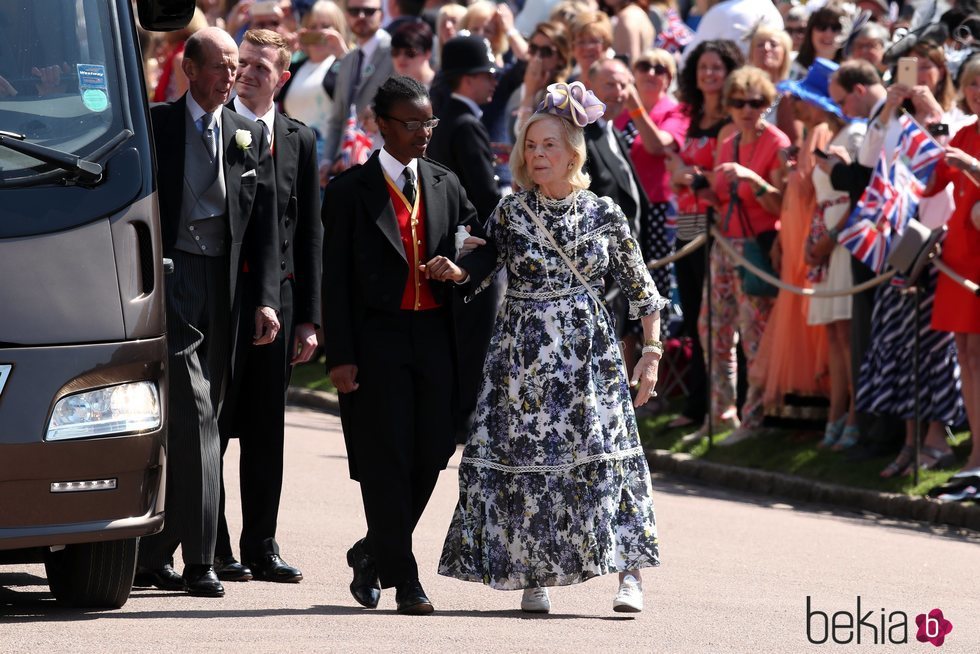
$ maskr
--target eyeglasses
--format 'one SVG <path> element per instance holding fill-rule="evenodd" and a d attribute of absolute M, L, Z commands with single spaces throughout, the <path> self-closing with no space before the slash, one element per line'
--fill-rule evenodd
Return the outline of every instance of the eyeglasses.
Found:
<path fill-rule="evenodd" d="M 669 71 L 667 67 L 661 64 L 654 64 L 650 62 L 642 61 L 636 63 L 634 67 L 637 72 L 647 74 L 652 71 L 657 75 L 666 75 Z"/>
<path fill-rule="evenodd" d="M 767 107 L 770 103 L 763 98 L 744 99 L 736 98 L 732 98 L 728 100 L 728 106 L 735 109 L 742 109 L 747 106 L 757 110 Z"/>
<path fill-rule="evenodd" d="M 785 27 L 784 30 L 787 34 L 791 36 L 804 35 L 806 31 L 806 27 L 799 26 L 797 27 Z"/>
<path fill-rule="evenodd" d="M 377 7 L 347 7 L 347 13 L 352 17 L 362 17 L 369 18 L 374 16 L 381 9 Z"/>
<path fill-rule="evenodd" d="M 557 50 L 551 46 L 546 45 L 542 46 L 532 43 L 528 45 L 528 52 L 530 56 L 538 56 L 546 59 L 554 56 L 557 54 Z"/>
<path fill-rule="evenodd" d="M 414 58 L 420 55 L 421 51 L 414 49 L 416 48 L 408 47 L 401 48 L 397 47 L 393 47 L 391 50 L 391 54 L 392 58 L 397 58 L 400 56 L 404 56 L 408 58 Z"/>
<path fill-rule="evenodd" d="M 382 115 L 381 117 L 401 123 L 407 131 L 414 132 L 424 128 L 424 129 L 431 130 L 437 127 L 440 121 L 438 118 L 434 118 L 424 121 L 404 121 L 388 115 Z"/>
<path fill-rule="evenodd" d="M 813 25 L 813 31 L 831 31 L 838 34 L 842 32 L 842 25 L 838 22 L 814 22 Z"/>

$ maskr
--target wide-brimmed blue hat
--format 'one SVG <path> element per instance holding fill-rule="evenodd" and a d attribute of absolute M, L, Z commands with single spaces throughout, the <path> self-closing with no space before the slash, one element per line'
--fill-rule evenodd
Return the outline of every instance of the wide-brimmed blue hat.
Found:
<path fill-rule="evenodd" d="M 810 103 L 827 112 L 835 115 L 842 119 L 847 120 L 840 108 L 829 95 L 829 81 L 832 74 L 838 69 L 839 65 L 831 60 L 817 57 L 808 70 L 806 77 L 798 81 L 787 80 L 777 84 L 777 90 L 781 93 L 788 93 L 793 96 Z"/>

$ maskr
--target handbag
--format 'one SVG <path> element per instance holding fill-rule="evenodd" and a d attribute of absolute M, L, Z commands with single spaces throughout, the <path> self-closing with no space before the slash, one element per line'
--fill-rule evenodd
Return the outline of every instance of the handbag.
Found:
<path fill-rule="evenodd" d="M 550 231 L 540 218 L 530 208 L 521 196 L 517 195 L 517 200 L 539 230 L 544 234 L 552 248 L 556 251 L 591 298 L 597 305 L 600 311 L 605 315 L 611 328 L 615 324 L 604 303 L 599 297 L 590 283 L 578 270 L 572 261 L 558 244 Z M 625 368 L 625 345 L 624 341 L 617 341 L 621 355 L 620 362 L 620 369 L 629 387 L 629 378 Z"/>
<path fill-rule="evenodd" d="M 772 268 L 770 253 L 773 244 L 778 234 L 777 230 L 768 230 L 757 234 L 752 228 L 741 201 L 738 195 L 738 182 L 731 182 L 730 191 L 731 200 L 724 225 L 726 230 L 733 213 L 737 212 L 744 234 L 752 234 L 743 241 L 743 257 L 759 268 L 778 278 L 778 274 Z M 764 297 L 775 297 L 779 294 L 777 288 L 743 266 L 738 266 L 737 270 L 743 291 L 748 295 Z M 734 146 L 734 162 L 739 163 L 738 158 L 741 133 L 735 135 Z"/>

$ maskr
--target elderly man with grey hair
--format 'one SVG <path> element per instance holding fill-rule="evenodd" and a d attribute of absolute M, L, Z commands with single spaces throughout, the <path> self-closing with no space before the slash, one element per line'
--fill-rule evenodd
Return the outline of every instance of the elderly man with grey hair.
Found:
<path fill-rule="evenodd" d="M 883 63 L 884 55 L 890 40 L 889 30 L 877 22 L 868 22 L 858 30 L 847 49 L 847 54 L 850 58 L 864 60 L 872 64 L 880 74 L 886 74 L 887 66 Z"/>

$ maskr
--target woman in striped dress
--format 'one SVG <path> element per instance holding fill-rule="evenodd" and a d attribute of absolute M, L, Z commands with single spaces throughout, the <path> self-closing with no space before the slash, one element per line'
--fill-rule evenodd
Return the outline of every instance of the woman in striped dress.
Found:
<path fill-rule="evenodd" d="M 890 283 L 878 288 L 872 318 L 871 345 L 862 363 L 856 398 L 858 412 L 891 415 L 907 420 L 905 446 L 880 475 L 887 478 L 906 473 L 914 464 L 915 424 L 914 332 L 917 328 L 921 337 L 918 378 L 920 419 L 929 423 L 922 449 L 921 467 L 925 469 L 946 468 L 956 460 L 946 438 L 946 426 L 962 424 L 966 418 L 961 389 L 961 375 L 953 333 L 931 329 L 938 273 L 931 265 L 919 280 L 919 321 L 916 325 L 915 296 Z M 920 66 L 917 89 L 926 89 L 924 94 L 913 93 L 909 88 L 894 84 L 877 120 L 895 122 L 899 108 L 907 98 L 912 100 L 916 120 L 923 124 L 939 120 L 948 124 L 953 122 L 949 113 L 952 101 L 947 83 L 940 84 L 940 67 L 933 62 L 931 66 Z M 882 145 L 885 152 L 897 150 L 897 131 L 892 124 Z M 924 48 L 919 62 L 927 60 L 930 49 Z M 931 216 L 922 215 L 919 219 L 926 223 Z"/>
<path fill-rule="evenodd" d="M 915 429 L 914 329 L 918 329 L 920 334 L 919 381 L 919 399 L 920 419 L 929 423 L 922 451 L 922 467 L 928 469 L 948 466 L 953 460 L 952 450 L 946 440 L 946 425 L 961 424 L 965 419 L 959 371 L 953 334 L 930 329 L 938 271 L 930 265 L 920 278 L 919 319 L 916 326 L 915 295 L 895 285 L 886 283 L 878 288 L 873 311 L 871 345 L 862 363 L 855 407 L 861 412 L 899 417 L 907 420 L 905 445 L 896 458 L 879 474 L 886 478 L 905 473 L 913 466 Z"/>

